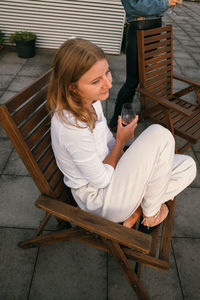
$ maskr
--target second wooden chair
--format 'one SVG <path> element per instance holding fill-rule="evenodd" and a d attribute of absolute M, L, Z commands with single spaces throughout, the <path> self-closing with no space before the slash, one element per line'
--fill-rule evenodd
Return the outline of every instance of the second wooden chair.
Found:
<path fill-rule="evenodd" d="M 185 140 L 186 142 L 181 148 L 176 150 L 180 153 L 184 152 L 199 140 L 200 136 L 200 84 L 196 81 L 173 74 L 173 32 L 172 25 L 146 30 L 141 30 L 137 32 L 138 46 L 138 58 L 140 85 L 139 91 L 141 98 L 141 103 L 142 109 L 141 116 L 151 122 L 160 124 L 169 128 L 173 134 L 179 136 Z M 173 94 L 173 79 L 186 83 L 188 86 Z M 183 99 L 182 97 L 194 91 L 196 94 L 197 103 L 194 104 Z"/>

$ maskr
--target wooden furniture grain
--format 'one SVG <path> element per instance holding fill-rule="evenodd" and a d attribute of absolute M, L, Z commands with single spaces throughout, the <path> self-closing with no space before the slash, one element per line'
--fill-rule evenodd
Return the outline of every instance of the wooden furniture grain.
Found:
<path fill-rule="evenodd" d="M 160 124 L 169 128 L 173 134 L 181 137 L 186 141 L 185 145 L 178 149 L 178 153 L 183 153 L 200 139 L 200 82 L 198 82 L 173 74 L 173 29 L 171 24 L 167 26 L 146 30 L 140 30 L 137 32 L 138 48 L 138 58 L 139 72 L 140 88 L 137 89 L 141 95 L 142 118 L 146 119 L 154 123 Z M 173 94 L 173 79 L 175 79 L 188 84 L 188 86 Z M 193 104 L 181 98 L 191 92 L 196 91 L 197 104 Z"/>
<path fill-rule="evenodd" d="M 90 213 L 83 211 L 76 206 L 69 189 L 63 184 L 63 176 L 57 167 L 51 146 L 50 127 L 50 117 L 46 107 L 46 100 L 49 78 L 51 70 L 49 71 L 6 103 L 0 106 L 0 122 L 5 130 L 33 179 L 41 194 L 36 201 L 35 205 L 44 211 L 45 215 L 43 220 L 36 231 L 32 239 L 20 242 L 18 247 L 27 248 L 36 247 L 74 240 L 105 251 L 110 252 L 137 295 L 139 299 L 150 299 L 147 293 L 140 282 L 139 275 L 142 264 L 161 270 L 166 271 L 169 269 L 169 261 L 172 227 L 175 201 L 169 201 L 169 215 L 162 225 L 158 226 L 151 234 L 148 234 L 136 229 L 130 229 Z M 43 231 L 51 216 L 56 217 L 59 222 L 65 222 L 66 227 L 52 233 L 44 234 Z M 137 262 L 136 269 L 132 269 L 129 258 Z"/>

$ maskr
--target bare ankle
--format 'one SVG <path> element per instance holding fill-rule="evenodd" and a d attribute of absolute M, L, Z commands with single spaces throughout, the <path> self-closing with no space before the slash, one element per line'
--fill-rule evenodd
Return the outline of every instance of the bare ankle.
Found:
<path fill-rule="evenodd" d="M 131 228 L 136 224 L 138 220 L 142 215 L 142 210 L 140 205 L 133 214 L 127 219 L 123 222 L 123 226 L 130 228 Z"/>

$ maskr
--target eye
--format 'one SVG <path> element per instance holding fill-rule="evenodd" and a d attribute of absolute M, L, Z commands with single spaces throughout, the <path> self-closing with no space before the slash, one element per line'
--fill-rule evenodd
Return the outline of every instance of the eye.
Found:
<path fill-rule="evenodd" d="M 96 80 L 92 82 L 92 84 L 96 84 L 100 81 L 98 80 Z"/>
<path fill-rule="evenodd" d="M 110 74 L 111 72 L 111 70 L 109 68 L 106 73 L 106 75 Z"/>

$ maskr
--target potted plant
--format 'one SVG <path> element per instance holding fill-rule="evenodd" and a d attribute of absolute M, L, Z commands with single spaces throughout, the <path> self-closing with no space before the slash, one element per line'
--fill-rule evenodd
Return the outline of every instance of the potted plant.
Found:
<path fill-rule="evenodd" d="M 35 54 L 35 46 L 36 36 L 34 33 L 27 31 L 18 31 L 13 33 L 9 36 L 9 40 L 12 44 L 16 44 L 16 46 L 17 52 L 19 57 L 24 58 L 29 58 L 34 56 Z"/>
<path fill-rule="evenodd" d="M 0 50 L 4 49 L 3 48 L 4 38 L 4 34 L 0 29 Z"/>

